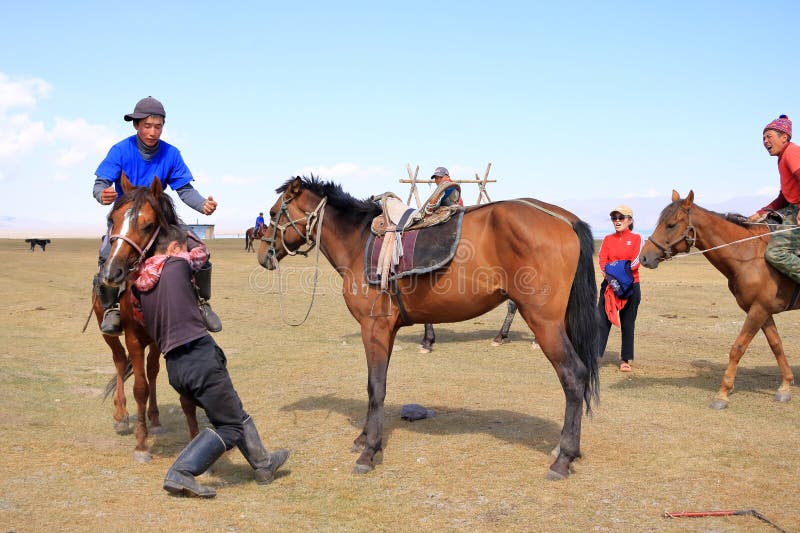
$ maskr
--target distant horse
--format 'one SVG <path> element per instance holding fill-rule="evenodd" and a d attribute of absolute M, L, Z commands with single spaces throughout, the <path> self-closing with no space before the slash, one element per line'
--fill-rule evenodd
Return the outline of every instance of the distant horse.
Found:
<path fill-rule="evenodd" d="M 368 284 L 363 258 L 372 220 L 381 210 L 377 202 L 354 199 L 338 185 L 313 178 L 291 178 L 276 190 L 280 195 L 270 212 L 270 223 L 258 249 L 258 262 L 267 269 L 276 269 L 282 257 L 316 245 L 343 278 L 343 296 L 350 312 L 360 324 L 368 370 L 368 408 L 365 426 L 354 442 L 353 451 L 361 451 L 353 472 L 364 473 L 373 470 L 375 454 L 381 450 L 388 365 L 398 328 L 414 323 L 463 321 L 480 315 L 511 298 L 518 304 L 521 313 L 558 375 L 566 398 L 565 415 L 557 457 L 550 467 L 548 477 L 555 480 L 567 477 L 571 462 L 580 456 L 581 420 L 585 403 L 587 414 L 598 394 L 597 291 L 592 257 L 594 244 L 589 226 L 564 209 L 532 199 L 522 199 L 468 207 L 462 221 L 461 238 L 451 263 L 434 273 L 399 279 L 390 285 L 390 294 L 382 293 L 379 286 Z M 393 305 L 381 305 L 391 297 Z M 373 312 L 388 307 L 388 312 Z"/>
<path fill-rule="evenodd" d="M 254 234 L 255 232 L 253 227 L 249 227 L 245 233 L 245 251 L 254 252 L 253 242 L 255 237 Z"/>
<path fill-rule="evenodd" d="M 713 409 L 722 409 L 728 406 L 730 392 L 733 388 L 738 364 L 758 330 L 763 332 L 773 352 L 781 373 L 781 383 L 774 397 L 776 401 L 786 402 L 790 400 L 793 378 L 773 316 L 783 311 L 798 308 L 796 285 L 767 264 L 763 256 L 770 237 L 765 226 L 751 227 L 740 214 L 726 216 L 706 210 L 695 204 L 692 190 L 684 200 L 673 190 L 672 201 L 662 212 L 656 228 L 641 251 L 640 263 L 649 268 L 657 268 L 660 262 L 670 259 L 673 255 L 688 252 L 693 245 L 728 279 L 728 287 L 739 305 L 746 313 L 746 319 L 729 352 L 729 361 L 719 390 L 709 407 Z"/>
<path fill-rule="evenodd" d="M 262 225 L 256 230 L 252 227 L 248 228 L 245 233 L 245 251 L 255 252 L 254 248 L 253 243 L 259 240 L 263 236 L 266 225 Z"/>
<path fill-rule="evenodd" d="M 146 420 L 149 420 L 154 433 L 159 432 L 161 426 L 156 395 L 156 380 L 160 369 L 159 362 L 160 351 L 145 330 L 142 324 L 134 318 L 132 303 L 127 288 L 120 298 L 120 311 L 128 357 L 118 337 L 103 335 L 104 340 L 110 346 L 117 374 L 115 387 L 106 389 L 114 392 L 114 427 L 118 434 L 130 433 L 129 419 L 124 391 L 124 381 L 131 372 L 134 378 L 133 392 L 137 407 L 135 459 L 140 462 L 149 461 L 151 457 L 146 444 L 148 433 Z M 110 238 L 112 245 L 111 251 L 99 274 L 101 283 L 116 287 L 124 283 L 129 287 L 132 282 L 131 274 L 142 260 L 147 256 L 160 230 L 170 224 L 175 224 L 178 220 L 169 196 L 163 193 L 160 180 L 154 179 L 150 188 L 133 186 L 122 173 L 122 187 L 124 194 L 117 199 L 109 215 L 112 226 Z M 197 434 L 196 405 L 181 396 L 181 403 L 192 437 Z M 102 322 L 104 310 L 98 298 L 94 298 L 93 307 L 98 323 Z M 146 373 L 144 351 L 149 346 L 146 362 Z"/>
<path fill-rule="evenodd" d="M 44 253 L 46 245 L 51 243 L 51 239 L 38 239 L 32 238 L 30 239 L 25 239 L 25 242 L 30 244 L 30 251 L 33 252 L 35 251 L 35 246 L 39 245 Z"/>

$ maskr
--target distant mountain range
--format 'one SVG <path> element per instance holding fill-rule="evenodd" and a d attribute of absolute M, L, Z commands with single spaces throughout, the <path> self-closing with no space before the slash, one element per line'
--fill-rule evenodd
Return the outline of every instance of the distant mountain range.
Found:
<path fill-rule="evenodd" d="M 571 211 L 591 225 L 594 235 L 598 239 L 612 231 L 609 215 L 611 209 L 620 204 L 627 204 L 634 211 L 635 231 L 647 236 L 654 229 L 661 212 L 671 201 L 667 196 L 657 197 L 606 198 L 566 200 L 554 202 Z M 65 238 L 99 238 L 104 228 L 102 217 L 93 223 L 63 221 L 56 223 L 42 219 L 13 217 L 0 215 L 0 238 L 60 237 Z M 720 201 L 701 196 L 694 199 L 704 208 L 720 212 L 734 212 L 746 215 L 750 215 L 774 199 L 774 194 L 735 197 Z M 241 235 L 250 221 L 243 221 L 238 218 L 230 218 L 215 214 L 215 233 L 219 235 Z"/>
<path fill-rule="evenodd" d="M 566 200 L 558 204 L 579 216 L 590 225 L 596 238 L 600 238 L 614 230 L 609 219 L 610 210 L 616 206 L 622 204 L 628 205 L 634 212 L 634 230 L 645 235 L 649 235 L 655 227 L 661 212 L 672 200 L 667 197 L 635 197 L 622 199 L 602 198 L 587 200 Z M 771 194 L 735 197 L 720 201 L 715 201 L 707 197 L 695 196 L 695 202 L 705 209 L 723 213 L 738 213 L 746 216 L 750 215 L 773 200 L 775 196 Z M 682 196 L 689 191 L 681 191 Z"/>

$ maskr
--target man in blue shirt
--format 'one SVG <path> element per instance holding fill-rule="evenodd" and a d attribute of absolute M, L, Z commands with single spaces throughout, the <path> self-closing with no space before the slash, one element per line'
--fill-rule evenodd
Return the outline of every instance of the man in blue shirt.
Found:
<path fill-rule="evenodd" d="M 257 218 L 256 219 L 254 227 L 254 235 L 258 232 L 259 228 L 265 224 L 265 221 L 263 216 L 263 212 L 260 212 Z"/>
<path fill-rule="evenodd" d="M 132 122 L 136 133 L 114 145 L 97 169 L 93 190 L 94 197 L 101 205 L 110 205 L 122 194 L 121 175 L 123 171 L 132 185 L 149 187 L 155 177 L 160 180 L 165 190 L 167 186 L 176 191 L 181 200 L 191 208 L 206 215 L 211 215 L 218 207 L 212 196 L 204 197 L 190 185 L 194 178 L 184 162 L 178 149 L 160 139 L 165 121 L 165 111 L 163 106 L 156 98 L 148 97 L 138 101 L 133 112 L 124 116 L 125 121 Z M 95 276 L 95 290 L 105 310 L 101 330 L 104 334 L 118 336 L 122 333 L 118 302 L 120 293 L 124 288 L 112 288 L 99 283 L 99 278 Z M 219 318 L 213 311 L 207 301 L 210 296 L 211 263 L 207 263 L 195 276 L 202 313 L 210 331 L 220 331 L 222 326 Z M 110 254 L 109 226 L 100 248 L 98 264 L 102 266 Z"/>

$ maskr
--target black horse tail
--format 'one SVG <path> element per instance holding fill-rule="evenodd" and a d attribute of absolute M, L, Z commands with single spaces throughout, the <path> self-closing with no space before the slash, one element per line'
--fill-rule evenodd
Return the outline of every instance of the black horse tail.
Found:
<path fill-rule="evenodd" d="M 112 377 L 107 384 L 105 388 L 103 399 L 105 401 L 109 396 L 115 392 L 117 384 L 117 377 Z M 127 380 L 133 373 L 132 363 L 130 357 L 127 358 L 125 372 L 123 377 L 123 381 Z"/>
<path fill-rule="evenodd" d="M 599 317 L 597 309 L 597 289 L 593 262 L 594 240 L 589 225 L 579 220 L 573 223 L 573 228 L 580 240 L 580 254 L 576 273 L 572 285 L 567 308 L 567 334 L 575 350 L 587 369 L 588 377 L 584 394 L 587 415 L 591 413 L 591 401 L 599 402 L 599 381 L 598 360 L 600 355 L 598 338 L 599 332 Z"/>

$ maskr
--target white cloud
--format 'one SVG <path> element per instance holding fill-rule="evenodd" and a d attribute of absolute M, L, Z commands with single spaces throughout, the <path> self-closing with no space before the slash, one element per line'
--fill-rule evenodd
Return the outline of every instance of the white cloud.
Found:
<path fill-rule="evenodd" d="M 32 121 L 26 114 L 17 114 L 9 116 L 4 116 L 0 111 L 0 159 L 16 157 L 26 154 L 32 151 L 37 145 L 41 144 L 47 140 L 47 133 L 43 122 L 37 121 Z"/>
<path fill-rule="evenodd" d="M 356 163 L 344 162 L 339 162 L 330 166 L 322 165 L 315 167 L 306 166 L 297 174 L 308 176 L 312 174 L 335 182 L 347 180 L 348 182 L 357 181 L 369 181 L 373 182 L 392 177 L 395 173 L 381 166 L 376 166 L 362 167 Z"/>
<path fill-rule="evenodd" d="M 52 86 L 41 78 L 23 77 L 11 77 L 4 73 L 0 72 L 0 117 L 10 109 L 22 107 L 27 108 L 34 108 L 38 100 L 43 99 L 48 97 L 52 90 Z"/>

